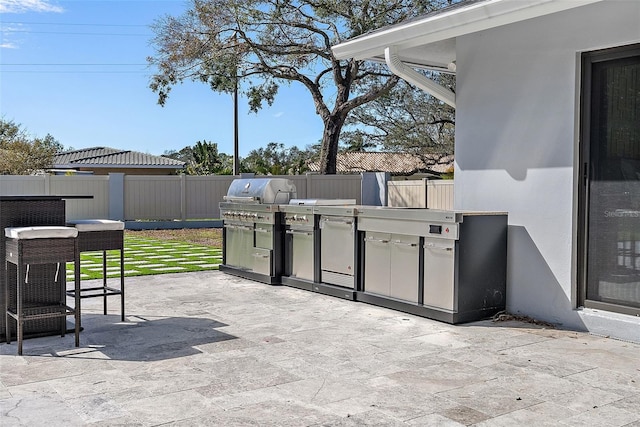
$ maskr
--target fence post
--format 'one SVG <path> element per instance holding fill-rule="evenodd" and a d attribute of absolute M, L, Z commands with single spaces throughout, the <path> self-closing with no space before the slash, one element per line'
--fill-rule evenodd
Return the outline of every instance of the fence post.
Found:
<path fill-rule="evenodd" d="M 125 220 L 124 201 L 124 173 L 109 173 L 109 219 L 123 221 Z"/>
<path fill-rule="evenodd" d="M 390 174 L 387 172 L 365 172 L 361 174 L 362 178 L 361 189 L 361 201 L 363 205 L 380 206 L 387 206 L 387 183 L 390 179 Z"/>
<path fill-rule="evenodd" d="M 43 184 L 44 188 L 44 193 L 45 195 L 49 195 L 51 194 L 50 189 L 50 175 L 45 173 L 44 178 Z"/>
<path fill-rule="evenodd" d="M 187 217 L 187 211 L 186 213 L 187 208 L 186 187 L 186 174 L 181 174 L 180 177 L 180 181 L 181 203 L 181 221 L 185 221 Z"/>
<path fill-rule="evenodd" d="M 309 195 L 312 187 L 312 183 L 313 179 L 317 174 L 308 172 L 304 175 L 306 175 L 306 179 L 305 184 L 306 185 L 304 198 L 309 198 L 310 196 Z"/>

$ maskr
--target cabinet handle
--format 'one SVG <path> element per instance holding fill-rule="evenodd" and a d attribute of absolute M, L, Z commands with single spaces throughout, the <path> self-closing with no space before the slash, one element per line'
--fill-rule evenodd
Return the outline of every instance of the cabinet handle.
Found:
<path fill-rule="evenodd" d="M 368 237 L 364 239 L 367 242 L 384 243 L 389 243 L 389 240 L 383 239 L 379 239 Z"/>
<path fill-rule="evenodd" d="M 417 245 L 416 243 L 404 242 L 397 240 L 392 242 L 395 245 L 412 247 L 416 247 Z"/>
<path fill-rule="evenodd" d="M 306 231 L 292 230 L 286 230 L 285 233 L 288 234 L 292 235 L 296 234 L 301 235 L 312 236 L 314 232 L 310 231 Z"/>
<path fill-rule="evenodd" d="M 328 223 L 334 223 L 350 225 L 353 224 L 353 220 L 337 219 L 322 218 L 322 221 Z"/>
<path fill-rule="evenodd" d="M 270 229 L 256 228 L 255 227 L 255 232 L 258 233 L 271 233 L 271 231 Z"/>
<path fill-rule="evenodd" d="M 433 244 L 425 244 L 424 248 L 427 249 L 432 249 L 436 250 L 449 251 L 449 252 L 453 251 L 453 248 L 449 247 L 440 246 Z"/>
<path fill-rule="evenodd" d="M 254 231 L 253 227 L 247 226 L 233 225 L 225 224 L 224 227 L 225 228 L 241 230 Z"/>

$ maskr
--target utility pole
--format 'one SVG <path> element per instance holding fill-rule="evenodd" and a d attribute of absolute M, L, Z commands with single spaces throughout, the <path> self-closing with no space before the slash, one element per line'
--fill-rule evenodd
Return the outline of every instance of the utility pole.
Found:
<path fill-rule="evenodd" d="M 237 176 L 240 174 L 239 149 L 239 143 L 238 132 L 239 128 L 238 123 L 238 82 L 237 69 L 236 71 L 235 81 L 234 96 L 234 147 L 233 174 Z"/>
<path fill-rule="evenodd" d="M 234 73 L 234 118 L 234 146 L 233 169 L 233 174 L 236 176 L 240 175 L 239 143 L 239 139 L 238 112 L 238 70 L 237 64 L 238 58 L 238 52 L 237 33 L 233 37 L 236 53 Z"/>

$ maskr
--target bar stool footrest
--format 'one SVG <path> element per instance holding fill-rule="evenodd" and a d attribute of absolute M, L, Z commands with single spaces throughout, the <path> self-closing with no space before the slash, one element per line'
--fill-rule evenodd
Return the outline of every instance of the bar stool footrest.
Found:
<path fill-rule="evenodd" d="M 100 287 L 84 288 L 80 290 L 80 299 L 89 298 L 109 296 L 116 295 L 121 295 L 122 291 L 119 289 L 108 287 L 104 287 Z M 75 297 L 75 290 L 67 290 L 66 295 L 71 297 Z"/>
<path fill-rule="evenodd" d="M 36 305 L 23 307 L 22 321 L 37 320 L 55 318 L 62 318 L 70 315 L 74 315 L 76 311 L 73 307 L 68 306 L 64 304 L 56 304 L 44 306 L 40 305 Z M 18 321 L 17 312 L 13 309 L 9 308 L 7 310 L 7 315 Z"/>

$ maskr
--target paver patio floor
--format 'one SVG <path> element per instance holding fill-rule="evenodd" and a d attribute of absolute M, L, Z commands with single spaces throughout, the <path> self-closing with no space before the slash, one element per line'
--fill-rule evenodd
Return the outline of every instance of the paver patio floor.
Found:
<path fill-rule="evenodd" d="M 527 323 L 486 321 L 454 326 L 383 308 L 286 287 L 265 285 L 213 271 L 127 278 L 127 322 L 119 322 L 119 300 L 114 296 L 109 315 L 103 316 L 100 299 L 84 300 L 81 348 L 73 348 L 73 334 L 24 340 L 24 357 L 16 356 L 16 344 L 0 344 L 0 401 L 2 426 L 74 425 L 271 426 L 488 426 L 547 425 L 640 426 L 640 345 L 576 332 L 541 328 Z"/>

